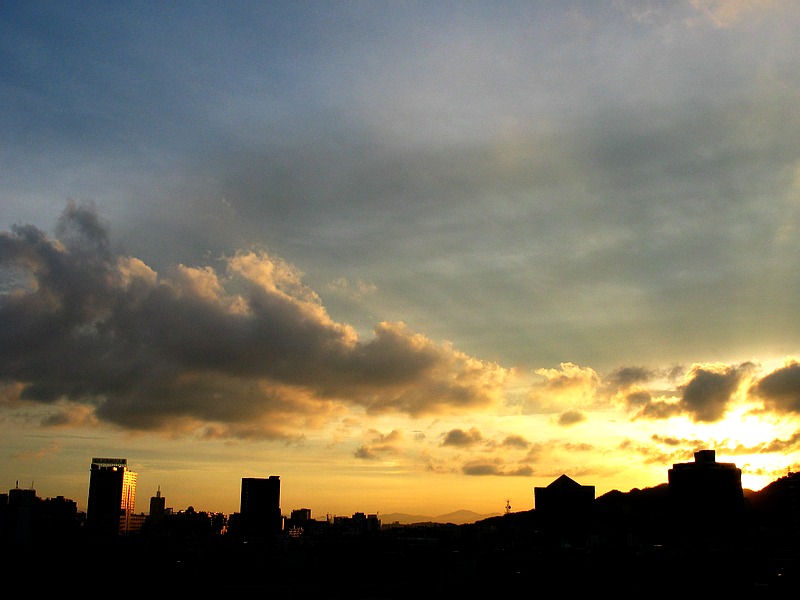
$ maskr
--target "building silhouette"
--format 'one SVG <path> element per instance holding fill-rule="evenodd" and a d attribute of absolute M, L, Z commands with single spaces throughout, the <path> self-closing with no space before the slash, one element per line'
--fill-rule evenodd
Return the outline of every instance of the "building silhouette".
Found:
<path fill-rule="evenodd" d="M 136 486 L 138 474 L 129 470 L 127 466 L 127 458 L 93 458 L 90 469 L 90 478 L 86 520 L 86 528 L 90 535 L 103 538 L 112 538 L 122 533 L 128 533 L 131 529 L 131 518 L 134 513 Z"/>
<path fill-rule="evenodd" d="M 534 487 L 534 494 L 535 507 L 540 513 L 557 514 L 572 514 L 589 510 L 595 498 L 595 486 L 581 485 L 563 473 L 562 475 L 545 487 Z"/>
<path fill-rule="evenodd" d="M 22 489 L 17 481 L 16 487 L 0 495 L 0 547 L 30 548 L 39 545 L 54 547 L 62 541 L 72 540 L 76 537 L 82 522 L 82 513 L 78 512 L 76 502 L 61 496 L 53 498 L 41 498 L 36 495 L 36 490 L 32 488 Z"/>
<path fill-rule="evenodd" d="M 166 498 L 161 495 L 160 485 L 155 496 L 150 497 L 149 516 L 150 520 L 155 524 L 160 523 L 163 519 L 166 513 Z"/>
<path fill-rule="evenodd" d="M 759 492 L 741 489 L 741 472 L 731 463 L 716 463 L 714 451 L 699 450 L 693 463 L 676 463 L 669 472 L 669 482 L 624 493 L 614 490 L 595 499 L 595 489 L 562 475 L 547 486 L 534 488 L 535 508 L 497 515 L 463 525 L 435 522 L 381 525 L 379 516 L 358 512 L 349 517 L 330 516 L 315 521 L 309 508 L 294 509 L 285 521 L 280 513 L 280 477 L 242 479 L 241 511 L 227 521 L 221 513 L 166 508 L 160 487 L 151 500 L 147 526 L 120 536 L 125 520 L 125 473 L 129 473 L 125 459 L 93 459 L 90 496 L 94 520 L 101 518 L 100 506 L 110 507 L 105 532 L 116 537 L 109 542 L 86 536 L 74 502 L 61 497 L 40 499 L 33 490 L 14 489 L 0 496 L 0 541 L 7 552 L 4 564 L 9 574 L 46 580 L 48 594 L 82 590 L 86 584 L 86 566 L 115 586 L 122 566 L 139 584 L 184 595 L 199 592 L 230 596 L 259 593 L 280 597 L 393 598 L 425 597 L 425 589 L 440 597 L 509 595 L 546 581 L 562 581 L 572 596 L 612 591 L 618 598 L 642 595 L 736 597 L 753 592 L 754 597 L 788 597 L 800 587 L 800 538 L 794 525 L 800 518 L 800 474 L 790 472 Z M 101 505 L 104 495 L 115 500 Z M 162 513 L 160 524 L 152 520 Z"/>
<path fill-rule="evenodd" d="M 668 470 L 669 499 L 673 522 L 673 532 L 681 537 L 684 542 L 692 544 L 711 544 L 723 541 L 729 541 L 731 537 L 736 535 L 742 523 L 745 504 L 741 478 L 741 469 L 734 464 L 716 462 L 714 450 L 705 449 L 694 452 L 694 463 L 678 463 Z"/>
<path fill-rule="evenodd" d="M 25 489 L 19 488 L 18 483 L 14 489 L 9 490 L 6 507 L 4 511 L 4 537 L 12 543 L 20 545 L 29 545 L 34 541 L 38 500 L 35 489 Z"/>
<path fill-rule="evenodd" d="M 705 517 L 715 514 L 723 514 L 734 515 L 740 513 L 744 506 L 744 498 L 741 480 L 741 469 L 732 463 L 721 463 L 715 461 L 715 451 L 706 449 L 694 452 L 695 463 L 676 463 L 668 472 L 669 493 L 673 507 L 679 512 L 699 515 Z"/>
<path fill-rule="evenodd" d="M 595 486 L 582 485 L 564 474 L 545 487 L 534 487 L 535 510 L 544 535 L 553 543 L 564 546 L 585 546 L 589 535 L 595 497 Z"/>
<path fill-rule="evenodd" d="M 311 509 L 306 508 L 292 509 L 289 518 L 285 520 L 284 529 L 288 532 L 289 536 L 294 538 L 299 537 L 305 533 L 311 531 L 313 526 Z"/>
<path fill-rule="evenodd" d="M 242 478 L 240 510 L 239 519 L 237 525 L 240 535 L 247 538 L 264 539 L 277 535 L 282 531 L 282 518 L 280 504 L 280 480 L 279 476 L 274 475 L 267 478 Z"/>

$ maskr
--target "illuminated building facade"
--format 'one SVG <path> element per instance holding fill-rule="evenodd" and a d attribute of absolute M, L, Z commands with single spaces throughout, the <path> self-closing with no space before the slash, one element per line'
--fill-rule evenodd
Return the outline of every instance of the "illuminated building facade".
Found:
<path fill-rule="evenodd" d="M 132 530 L 131 521 L 135 506 L 136 485 L 138 474 L 127 469 L 127 459 L 111 458 L 93 458 L 90 469 L 90 479 L 86 521 L 86 526 L 91 534 L 102 537 L 112 537 Z"/>

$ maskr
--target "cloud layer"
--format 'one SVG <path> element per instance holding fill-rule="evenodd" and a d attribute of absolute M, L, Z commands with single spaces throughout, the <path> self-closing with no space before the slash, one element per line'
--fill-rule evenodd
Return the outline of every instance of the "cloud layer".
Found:
<path fill-rule="evenodd" d="M 450 410 L 467 411 L 497 403 L 508 370 L 471 357 L 408 330 L 402 323 L 378 323 L 371 340 L 361 342 L 351 327 L 332 321 L 316 294 L 304 284 L 296 268 L 261 251 L 250 250 L 222 260 L 220 269 L 179 265 L 162 277 L 140 260 L 113 251 L 105 228 L 90 207 L 69 205 L 58 226 L 59 239 L 51 239 L 34 227 L 18 227 L 0 237 L 0 256 L 3 266 L 28 275 L 24 286 L 4 293 L 0 307 L 0 345 L 3 349 L 2 379 L 21 384 L 19 399 L 48 403 L 65 401 L 93 406 L 97 417 L 129 429 L 153 429 L 197 422 L 217 434 L 275 436 L 286 435 L 302 423 L 323 419 L 343 404 L 372 412 L 397 411 L 416 416 Z"/>
<path fill-rule="evenodd" d="M 0 471 L 7 474 L 57 455 L 59 472 L 70 456 L 139 441 L 130 453 L 153 451 L 143 440 L 182 441 L 173 451 L 199 471 L 247 446 L 250 458 L 319 481 L 356 472 L 354 487 L 385 491 L 387 482 L 454 478 L 489 496 L 493 479 L 521 489 L 563 472 L 614 482 L 633 473 L 655 477 L 700 445 L 743 458 L 746 473 L 775 473 L 797 463 L 800 286 L 796 268 L 800 236 L 800 9 L 796 3 L 710 0 L 585 2 L 289 3 L 219 3 L 95 5 L 6 1 L 0 5 L 0 163 L 0 440 Z M 196 467 L 204 451 L 215 459 Z"/>
<path fill-rule="evenodd" d="M 176 265 L 164 275 L 116 248 L 93 206 L 68 204 L 52 237 L 30 225 L 0 234 L 0 265 L 7 276 L 0 302 L 0 373 L 5 411 L 32 404 L 52 407 L 41 426 L 61 427 L 109 424 L 130 431 L 156 431 L 211 438 L 296 439 L 350 415 L 402 415 L 418 421 L 448 415 L 474 425 L 441 431 L 439 456 L 428 455 L 429 470 L 461 474 L 529 477 L 547 454 L 568 449 L 569 443 L 511 430 L 486 436 L 478 425 L 485 414 L 551 414 L 555 426 L 567 429 L 598 418 L 609 409 L 620 409 L 631 423 L 682 417 L 697 423 L 720 423 L 734 408 L 747 405 L 753 414 L 800 416 L 800 364 L 792 360 L 764 374 L 753 362 L 734 365 L 707 363 L 661 371 L 630 365 L 604 374 L 570 363 L 534 370 L 527 379 L 516 370 L 463 354 L 447 343 L 437 343 L 399 323 L 378 323 L 370 340 L 361 340 L 352 327 L 334 321 L 296 267 L 261 250 L 247 250 L 219 260 L 215 267 Z M 384 432 L 371 428 L 352 456 L 365 460 L 414 460 L 409 433 L 397 428 Z M 521 404 L 512 391 L 522 382 L 528 389 Z M 591 443 L 571 451 L 591 452 Z"/>

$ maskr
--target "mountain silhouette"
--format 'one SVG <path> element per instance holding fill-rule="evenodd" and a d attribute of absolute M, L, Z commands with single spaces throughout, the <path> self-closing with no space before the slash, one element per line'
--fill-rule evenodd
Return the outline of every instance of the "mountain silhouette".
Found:
<path fill-rule="evenodd" d="M 450 524 L 460 525 L 473 523 L 499 515 L 501 513 L 494 513 L 482 514 L 472 511 L 463 509 L 436 516 L 428 516 L 404 513 L 388 513 L 379 515 L 382 524 L 387 525 L 396 524 L 407 525 L 427 523 Z"/>

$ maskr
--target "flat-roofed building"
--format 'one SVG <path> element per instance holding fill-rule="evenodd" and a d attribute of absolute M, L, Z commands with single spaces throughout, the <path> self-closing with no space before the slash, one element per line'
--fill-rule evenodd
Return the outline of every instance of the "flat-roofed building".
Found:
<path fill-rule="evenodd" d="M 126 458 L 93 458 L 90 469 L 90 478 L 86 520 L 87 530 L 93 535 L 103 537 L 111 537 L 131 531 L 131 517 L 134 513 L 136 488 L 138 474 L 129 470 Z"/>
<path fill-rule="evenodd" d="M 676 463 L 668 472 L 669 502 L 672 513 L 672 531 L 678 542 L 700 545 L 719 544 L 722 540 L 727 543 L 734 539 L 743 524 L 745 506 L 741 478 L 741 471 L 735 464 L 715 462 L 715 450 L 704 449 L 694 452 L 694 463 Z"/>

